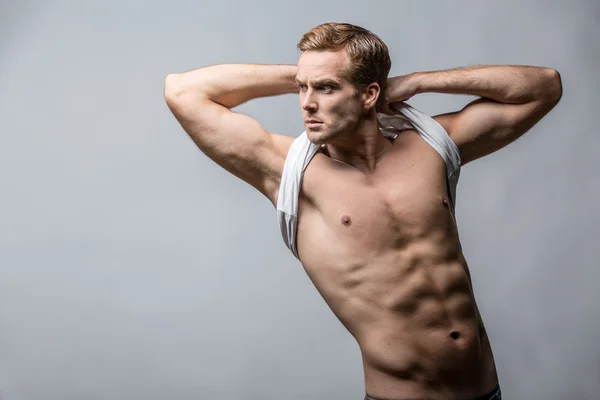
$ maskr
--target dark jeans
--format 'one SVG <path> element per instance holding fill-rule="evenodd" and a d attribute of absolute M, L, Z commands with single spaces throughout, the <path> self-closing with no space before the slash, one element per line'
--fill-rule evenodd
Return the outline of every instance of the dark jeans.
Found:
<path fill-rule="evenodd" d="M 495 388 L 491 391 L 490 392 L 475 399 L 476 400 L 502 400 L 501 391 L 501 390 L 498 383 Z M 379 400 L 368 396 L 365 396 L 365 400 Z"/>

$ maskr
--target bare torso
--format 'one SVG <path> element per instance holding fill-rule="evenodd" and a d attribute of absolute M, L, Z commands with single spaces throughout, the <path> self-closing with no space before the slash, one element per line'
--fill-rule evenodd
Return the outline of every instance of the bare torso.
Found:
<path fill-rule="evenodd" d="M 379 160 L 375 171 L 369 174 L 320 153 L 315 156 L 305 172 L 300 199 L 297 238 L 298 251 L 305 270 L 328 305 L 357 341 L 362 353 L 366 391 L 372 397 L 386 399 L 438 399 L 473 398 L 491 390 L 497 381 L 492 351 L 474 299 L 468 268 L 462 252 L 446 183 L 444 160 L 414 130 L 403 131 L 395 141 L 393 149 Z"/>

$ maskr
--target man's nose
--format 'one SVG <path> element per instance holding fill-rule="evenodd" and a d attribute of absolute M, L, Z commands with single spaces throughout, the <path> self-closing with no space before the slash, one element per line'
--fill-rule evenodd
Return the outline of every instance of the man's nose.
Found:
<path fill-rule="evenodd" d="M 315 99 L 313 94 L 309 92 L 305 93 L 301 98 L 301 105 L 304 110 L 313 112 L 317 110 L 317 103 Z"/>

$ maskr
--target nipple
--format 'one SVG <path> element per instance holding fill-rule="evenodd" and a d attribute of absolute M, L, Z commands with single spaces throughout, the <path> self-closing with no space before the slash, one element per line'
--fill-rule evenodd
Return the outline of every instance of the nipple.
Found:
<path fill-rule="evenodd" d="M 446 206 L 448 206 L 448 201 L 446 197 L 442 197 L 442 203 Z"/>
<path fill-rule="evenodd" d="M 349 216 L 347 215 L 343 215 L 345 216 L 342 216 L 341 220 L 344 225 L 347 226 L 351 225 L 351 220 Z"/>

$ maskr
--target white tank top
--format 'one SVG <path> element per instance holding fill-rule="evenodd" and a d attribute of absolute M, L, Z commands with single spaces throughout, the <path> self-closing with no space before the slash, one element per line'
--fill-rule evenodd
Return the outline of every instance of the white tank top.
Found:
<path fill-rule="evenodd" d="M 394 103 L 393 106 L 401 115 L 390 116 L 383 114 L 377 114 L 382 134 L 388 138 L 395 139 L 402 130 L 413 129 L 417 131 L 423 139 L 439 153 L 446 163 L 448 189 L 451 197 L 451 205 L 453 212 L 456 204 L 456 189 L 460 172 L 461 161 L 458 148 L 441 125 L 432 118 L 405 103 Z M 292 144 L 287 155 L 282 175 L 278 194 L 277 207 L 278 222 L 284 242 L 297 259 L 299 257 L 296 242 L 297 219 L 299 196 L 304 171 L 321 146 L 311 143 L 308 139 L 306 132 L 303 132 Z"/>

